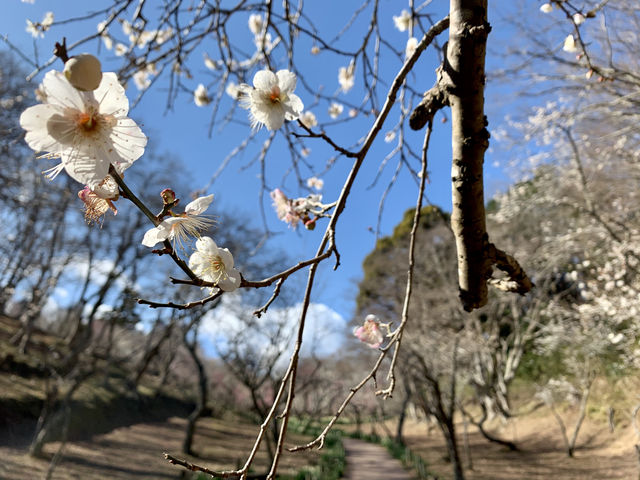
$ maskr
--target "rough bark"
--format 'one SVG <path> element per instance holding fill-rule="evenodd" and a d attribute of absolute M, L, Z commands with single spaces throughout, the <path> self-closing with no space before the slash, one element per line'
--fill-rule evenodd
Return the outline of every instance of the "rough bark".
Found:
<path fill-rule="evenodd" d="M 456 241 L 458 256 L 458 269 L 460 296 L 463 306 L 468 311 L 483 306 L 487 300 L 487 281 L 491 275 L 491 263 L 486 253 L 488 238 L 486 230 L 483 185 L 483 163 L 489 136 L 484 108 L 485 59 L 487 37 L 490 29 L 487 19 L 487 0 L 450 0 L 450 24 L 444 77 L 447 84 L 448 100 L 451 110 L 452 140 L 452 211 L 451 222 Z"/>
<path fill-rule="evenodd" d="M 503 290 L 524 294 L 532 288 L 532 284 L 516 260 L 490 243 L 486 229 L 483 184 L 483 163 L 489 137 L 484 109 L 485 61 L 487 36 L 491 29 L 487 19 L 487 0 L 450 0 L 449 39 L 445 49 L 445 60 L 437 70 L 437 81 L 414 110 L 410 118 L 410 127 L 417 130 L 432 120 L 436 112 L 445 106 L 449 106 L 451 110 L 452 140 L 452 208 L 451 223 L 456 242 L 458 261 L 459 295 L 464 309 L 468 312 L 487 304 L 488 294 L 487 282 L 491 279 L 493 264 L 506 273 L 506 278 L 492 280 L 493 285 Z"/>
<path fill-rule="evenodd" d="M 191 343 L 185 337 L 184 342 L 197 370 L 198 378 L 198 396 L 195 408 L 191 413 L 188 418 L 182 450 L 186 454 L 194 455 L 193 446 L 193 441 L 195 430 L 197 420 L 205 414 L 208 400 L 208 378 L 204 366 L 197 353 L 197 330 Z"/>

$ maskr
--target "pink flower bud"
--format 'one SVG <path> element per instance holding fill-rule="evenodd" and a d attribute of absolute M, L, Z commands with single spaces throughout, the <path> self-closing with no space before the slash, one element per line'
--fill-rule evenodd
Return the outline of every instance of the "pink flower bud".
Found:
<path fill-rule="evenodd" d="M 384 336 L 380 328 L 380 323 L 378 319 L 375 315 L 369 314 L 366 318 L 363 325 L 355 328 L 353 332 L 356 337 L 361 341 L 365 343 L 372 348 L 378 348 L 384 340 Z"/>

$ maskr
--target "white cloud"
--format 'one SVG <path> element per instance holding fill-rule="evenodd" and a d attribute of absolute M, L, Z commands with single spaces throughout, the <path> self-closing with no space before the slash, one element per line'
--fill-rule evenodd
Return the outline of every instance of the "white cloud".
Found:
<path fill-rule="evenodd" d="M 284 348 L 288 353 L 292 351 L 297 333 L 297 327 L 301 310 L 301 304 L 284 308 L 271 308 L 260 319 L 252 315 L 254 309 L 250 306 L 241 304 L 241 297 L 237 295 L 225 295 L 220 305 L 205 316 L 200 331 L 204 341 L 216 345 L 221 349 L 226 348 L 229 339 L 237 335 L 241 335 L 250 330 L 250 334 L 245 336 L 245 343 L 257 352 L 269 348 Z M 307 356 L 313 353 L 319 356 L 326 356 L 335 353 L 342 345 L 345 338 L 346 321 L 341 315 L 325 304 L 313 303 L 308 308 L 303 341 L 302 355 Z M 276 346 L 270 346 L 268 335 L 275 330 L 276 325 L 282 325 Z M 207 352 L 215 356 L 217 352 Z"/>

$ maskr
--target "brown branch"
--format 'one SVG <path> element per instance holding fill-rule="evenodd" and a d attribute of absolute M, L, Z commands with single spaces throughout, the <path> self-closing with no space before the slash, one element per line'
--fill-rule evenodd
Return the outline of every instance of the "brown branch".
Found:
<path fill-rule="evenodd" d="M 122 192 L 122 196 L 130 201 L 156 226 L 160 223 L 156 217 L 149 209 L 129 188 L 113 166 L 111 164 L 109 168 L 109 173 L 119 187 Z M 166 248 L 161 252 L 168 254 L 176 264 L 192 281 L 202 283 L 185 262 L 177 255 L 169 241 L 165 240 L 163 243 Z"/>
<path fill-rule="evenodd" d="M 327 142 L 331 146 L 337 151 L 347 157 L 352 158 L 356 158 L 358 154 L 345 149 L 336 144 L 332 139 L 323 132 L 318 133 L 314 132 L 309 128 L 298 118 L 298 124 L 308 133 L 305 135 L 294 132 L 291 133 L 297 138 L 320 138 Z"/>
<path fill-rule="evenodd" d="M 188 470 L 193 471 L 197 471 L 205 473 L 214 477 L 227 478 L 233 478 L 240 477 L 246 473 L 243 469 L 232 471 L 214 471 L 202 466 L 188 462 L 188 461 L 179 459 L 167 453 L 164 453 L 164 456 L 167 461 L 172 464 L 181 466 Z"/>
<path fill-rule="evenodd" d="M 523 295 L 530 291 L 533 287 L 533 284 L 522 267 L 519 264 L 511 255 L 499 249 L 493 244 L 488 244 L 488 257 L 495 266 L 507 274 L 507 279 L 492 279 L 490 282 L 493 286 L 501 290 L 516 293 Z"/>
<path fill-rule="evenodd" d="M 427 154 L 432 127 L 432 121 L 429 121 L 429 125 L 426 131 L 422 151 L 420 185 L 417 199 L 412 228 L 410 234 L 408 258 L 408 268 L 405 295 L 401 317 L 401 321 L 400 325 L 393 335 L 397 339 L 387 377 L 389 384 L 387 388 L 374 393 L 386 399 L 392 396 L 395 386 L 395 368 L 401 343 L 403 331 L 409 318 L 409 308 L 413 285 L 413 277 L 415 262 L 415 247 L 418 229 L 420 222 L 424 192 L 427 175 Z"/>
<path fill-rule="evenodd" d="M 425 93 L 422 100 L 415 108 L 411 114 L 409 121 L 410 128 L 414 130 L 420 130 L 428 123 L 432 122 L 435 115 L 439 110 L 449 105 L 447 94 L 441 83 L 442 81 L 443 66 L 442 65 L 436 69 L 437 79 L 435 85 Z"/>
<path fill-rule="evenodd" d="M 171 302 L 161 303 L 163 302 L 157 302 L 146 300 L 141 298 L 137 299 L 137 303 L 143 305 L 147 305 L 151 308 L 172 308 L 178 310 L 185 310 L 193 308 L 197 306 L 202 306 L 221 297 L 223 291 L 218 289 L 215 293 L 209 296 L 199 300 L 187 303 L 182 304 Z"/>
<path fill-rule="evenodd" d="M 387 347 L 383 348 L 376 362 L 369 373 L 355 386 L 350 389 L 349 393 L 345 398 L 332 418 L 319 435 L 313 440 L 307 444 L 295 446 L 288 449 L 290 452 L 294 452 L 306 450 L 316 447 L 320 449 L 323 447 L 326 436 L 351 400 L 359 390 L 363 388 L 366 383 L 373 378 L 375 379 L 375 375 L 380 367 L 390 348 L 395 343 L 395 339 Z"/>

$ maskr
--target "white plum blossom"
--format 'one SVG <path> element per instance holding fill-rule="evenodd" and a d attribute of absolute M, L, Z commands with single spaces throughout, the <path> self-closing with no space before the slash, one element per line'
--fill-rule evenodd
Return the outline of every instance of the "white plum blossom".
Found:
<path fill-rule="evenodd" d="M 154 63 L 148 63 L 146 67 L 140 70 L 133 74 L 133 79 L 136 86 L 139 90 L 144 90 L 148 88 L 151 84 L 151 76 L 156 75 L 158 71 Z"/>
<path fill-rule="evenodd" d="M 194 92 L 194 101 L 197 106 L 202 107 L 207 105 L 211 103 L 211 99 L 208 94 L 206 87 L 200 83 Z"/>
<path fill-rule="evenodd" d="M 50 71 L 45 76 L 40 89 L 45 97 L 44 103 L 27 108 L 20 117 L 20 125 L 26 132 L 25 141 L 35 152 L 48 152 L 47 158 L 61 158 L 61 163 L 50 171 L 50 178 L 54 178 L 63 168 L 74 179 L 94 190 L 107 176 L 111 164 L 120 174 L 143 154 L 148 139 L 132 119 L 127 118 L 129 103 L 123 87 L 119 84 L 115 73 L 109 72 L 103 74 L 97 90 L 85 92 L 75 89 L 68 81 L 62 72 Z"/>
<path fill-rule="evenodd" d="M 395 139 L 396 135 L 395 131 L 391 130 L 385 134 L 384 140 L 386 143 L 390 143 Z"/>
<path fill-rule="evenodd" d="M 310 215 L 314 213 L 313 209 L 322 206 L 321 201 L 323 195 L 317 194 L 313 194 L 295 199 L 290 199 L 279 189 L 275 189 L 270 194 L 279 219 L 296 229 L 298 222 L 302 222 L 307 229 L 311 229 L 315 228 L 315 222 L 317 218 L 311 218 Z"/>
<path fill-rule="evenodd" d="M 157 45 L 161 45 L 170 39 L 174 35 L 174 31 L 172 27 L 167 27 L 166 29 L 162 30 L 158 30 L 156 33 L 155 42 Z"/>
<path fill-rule="evenodd" d="M 47 12 L 46 12 L 44 17 L 42 21 L 40 23 L 44 31 L 48 30 L 50 28 L 54 21 L 54 16 L 53 12 L 49 11 Z"/>
<path fill-rule="evenodd" d="M 335 102 L 332 102 L 328 110 L 329 116 L 333 119 L 334 119 L 338 118 L 343 111 L 344 109 L 343 105 Z"/>
<path fill-rule="evenodd" d="M 251 126 L 255 129 L 264 124 L 268 130 L 276 130 L 283 126 L 285 120 L 295 120 L 299 117 L 304 107 L 300 98 L 293 93 L 296 86 L 297 79 L 295 74 L 286 70 L 281 70 L 276 73 L 266 70 L 261 70 L 256 73 L 253 79 L 253 87 L 243 83 L 240 87 L 242 93 L 241 106 L 250 111 Z"/>
<path fill-rule="evenodd" d="M 354 328 L 353 333 L 359 340 L 365 343 L 372 348 L 378 348 L 384 340 L 384 336 L 380 328 L 380 323 L 377 316 L 371 314 L 366 317 L 363 325 Z"/>
<path fill-rule="evenodd" d="M 350 118 L 352 118 L 356 117 L 358 113 L 357 109 L 353 108 L 351 109 L 350 109 L 348 113 Z"/>
<path fill-rule="evenodd" d="M 581 25 L 586 20 L 585 16 L 581 13 L 575 13 L 572 18 L 573 18 L 574 23 L 577 25 Z"/>
<path fill-rule="evenodd" d="M 235 100 L 241 99 L 242 93 L 240 86 L 233 82 L 229 82 L 225 90 L 225 91 L 229 96 Z"/>
<path fill-rule="evenodd" d="M 314 176 L 307 179 L 306 183 L 309 188 L 313 188 L 317 190 L 322 190 L 322 189 L 324 185 L 324 181 L 321 179 Z"/>
<path fill-rule="evenodd" d="M 78 192 L 78 196 L 84 205 L 85 211 L 84 215 L 85 220 L 88 224 L 99 223 L 101 218 L 105 215 L 107 211 L 111 210 L 115 216 L 118 212 L 113 202 L 118 197 L 116 184 L 116 193 L 114 197 L 104 198 L 93 191 L 87 186 L 82 190 Z M 104 183 L 111 182 L 115 185 L 115 182 L 112 177 L 108 176 Z"/>
<path fill-rule="evenodd" d="M 132 24 L 129 21 L 125 20 L 120 20 L 123 33 L 128 36 L 132 34 L 133 32 Z"/>
<path fill-rule="evenodd" d="M 575 39 L 573 35 L 569 34 L 565 39 L 563 45 L 563 50 L 570 53 L 578 51 L 577 50 L 577 48 Z"/>
<path fill-rule="evenodd" d="M 128 49 L 127 46 L 121 43 L 117 43 L 114 48 L 114 52 L 116 56 L 123 56 L 127 53 Z"/>
<path fill-rule="evenodd" d="M 411 25 L 412 20 L 410 12 L 405 9 L 404 8 L 399 16 L 393 16 L 393 20 L 396 28 L 400 31 L 403 32 L 409 29 Z"/>
<path fill-rule="evenodd" d="M 318 46 L 314 45 L 311 49 L 311 54 L 314 55 L 318 55 L 320 52 L 320 48 Z"/>
<path fill-rule="evenodd" d="M 217 66 L 216 61 L 209 57 L 208 53 L 204 53 L 204 63 L 206 67 L 210 70 L 217 70 Z"/>
<path fill-rule="evenodd" d="M 240 273 L 234 267 L 234 260 L 232 255 L 228 249 L 218 247 L 211 237 L 202 237 L 196 241 L 196 247 L 197 251 L 192 254 L 189 260 L 189 267 L 195 273 L 197 277 L 207 282 L 213 283 L 223 291 L 228 292 L 234 291 L 240 286 L 241 280 Z"/>
<path fill-rule="evenodd" d="M 355 64 L 351 64 L 347 67 L 339 67 L 338 79 L 342 92 L 347 93 L 354 86 L 355 80 Z"/>
<path fill-rule="evenodd" d="M 410 37 L 407 42 L 405 50 L 405 59 L 409 59 L 415 52 L 418 46 L 418 39 L 415 37 Z"/>
<path fill-rule="evenodd" d="M 259 35 L 263 30 L 264 22 L 262 15 L 258 14 L 253 14 L 249 16 L 248 25 L 251 32 L 255 35 Z"/>
<path fill-rule="evenodd" d="M 35 38 L 43 38 L 45 33 L 52 25 L 54 21 L 54 13 L 50 11 L 45 13 L 42 21 L 38 22 L 33 22 L 28 19 L 26 21 L 27 25 L 25 29 L 27 33 L 29 33 Z"/>
<path fill-rule="evenodd" d="M 291 201 L 280 189 L 275 189 L 270 194 L 273 201 L 273 205 L 276 210 L 277 215 L 279 219 L 288 223 L 295 227 L 300 218 L 292 208 Z"/>
<path fill-rule="evenodd" d="M 314 113 L 310 111 L 306 111 L 300 116 L 300 120 L 306 127 L 310 129 L 316 126 L 317 124 L 317 120 L 315 115 Z"/>
<path fill-rule="evenodd" d="M 172 241 L 174 250 L 177 246 L 184 250 L 184 245 L 189 239 L 189 237 L 199 237 L 201 232 L 210 228 L 214 222 L 211 218 L 201 215 L 209 206 L 213 200 L 214 194 L 198 198 L 186 205 L 184 214 L 173 214 L 164 220 L 157 226 L 151 229 L 146 232 L 141 243 L 148 247 L 154 247 L 157 243 L 167 240 Z"/>
<path fill-rule="evenodd" d="M 100 22 L 96 25 L 96 29 L 99 34 L 103 34 L 107 32 L 108 31 L 108 27 L 107 26 L 109 22 L 106 20 Z"/>
<path fill-rule="evenodd" d="M 540 11 L 544 13 L 549 13 L 553 11 L 553 8 L 552 4 L 548 3 L 546 3 L 540 6 Z"/>
<path fill-rule="evenodd" d="M 101 35 L 102 40 L 104 45 L 107 50 L 111 50 L 113 47 L 113 39 L 107 34 L 105 33 Z"/>
<path fill-rule="evenodd" d="M 144 90 L 148 88 L 151 84 L 151 80 L 149 77 L 149 73 L 144 70 L 140 70 L 134 73 L 132 77 L 135 84 L 138 90 Z"/>

